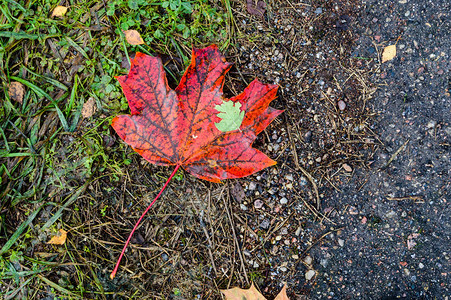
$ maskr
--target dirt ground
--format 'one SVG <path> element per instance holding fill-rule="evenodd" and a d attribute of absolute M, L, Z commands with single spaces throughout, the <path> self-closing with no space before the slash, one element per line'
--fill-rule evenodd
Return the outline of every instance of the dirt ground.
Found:
<path fill-rule="evenodd" d="M 172 170 L 151 165 L 127 148 L 128 167 L 116 181 L 96 170 L 95 176 L 68 172 L 59 184 L 68 184 L 72 187 L 57 199 L 68 199 L 62 213 L 70 237 L 64 252 L 38 242 L 23 251 L 30 257 L 53 251 L 56 265 L 44 275 L 70 292 L 75 287 L 83 288 L 83 294 L 67 293 L 64 297 L 94 299 L 221 299 L 220 290 L 236 286 L 247 288 L 253 282 L 269 300 L 287 283 L 289 299 L 448 299 L 450 292 L 450 193 L 451 176 L 450 141 L 451 136 L 450 65 L 450 2 L 445 0 L 426 2 L 420 0 L 380 1 L 337 0 L 279 1 L 230 1 L 235 24 L 233 46 L 226 49 L 227 60 L 234 63 L 224 86 L 226 96 L 237 95 L 256 77 L 263 82 L 280 84 L 279 96 L 270 106 L 285 110 L 259 137 L 254 145 L 279 163 L 247 178 L 215 184 L 199 180 L 183 172 L 176 176 L 154 208 L 150 210 L 134 237 L 115 279 L 108 278 L 124 242 L 135 222 L 162 186 Z M 33 232 L 37 234 L 58 208 L 51 203 L 35 218 Z M 116 153 L 121 141 L 110 129 L 110 135 L 102 136 L 106 152 Z M 35 297 L 49 300 L 60 294 L 50 284 L 36 288 Z M 393 60 L 380 64 L 383 47 L 397 44 L 397 55 Z M 54 159 L 65 160 L 71 151 L 63 142 Z M 7 222 L 12 228 L 20 218 L 16 216 Z M 181 67 L 172 61 L 166 67 L 175 70 Z M 22 298 L 32 297 L 25 291 L 20 291 Z"/>

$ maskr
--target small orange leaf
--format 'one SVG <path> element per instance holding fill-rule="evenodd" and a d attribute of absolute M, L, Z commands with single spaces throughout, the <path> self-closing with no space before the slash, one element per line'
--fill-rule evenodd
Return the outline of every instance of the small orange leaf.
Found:
<path fill-rule="evenodd" d="M 66 241 L 67 236 L 67 232 L 65 230 L 61 229 L 59 229 L 58 233 L 50 239 L 51 240 L 46 243 L 48 244 L 59 245 L 63 245 Z"/>
<path fill-rule="evenodd" d="M 144 44 L 144 42 L 139 32 L 135 30 L 125 30 L 127 31 L 123 31 L 123 32 L 128 43 L 132 45 L 137 45 Z"/>
<path fill-rule="evenodd" d="M 382 63 L 392 60 L 396 55 L 396 45 L 390 45 L 386 47 L 385 47 L 382 54 Z"/>
<path fill-rule="evenodd" d="M 68 9 L 67 7 L 63 6 L 56 6 L 52 13 L 51 17 L 63 17 L 66 13 Z"/>
<path fill-rule="evenodd" d="M 251 300 L 267 300 L 263 296 L 255 287 L 253 283 L 252 284 L 250 288 L 245 290 L 237 287 L 230 289 L 225 290 L 221 290 L 221 292 L 225 295 L 226 299 L 227 300 L 244 300 L 242 299 Z"/>

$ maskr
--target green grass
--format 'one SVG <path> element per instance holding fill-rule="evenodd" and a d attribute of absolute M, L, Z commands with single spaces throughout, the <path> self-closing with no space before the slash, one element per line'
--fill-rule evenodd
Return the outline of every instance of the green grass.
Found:
<path fill-rule="evenodd" d="M 102 257 L 92 250 L 105 245 L 78 245 L 69 239 L 64 246 L 56 247 L 45 244 L 57 228 L 74 228 L 83 235 L 87 213 L 92 218 L 111 217 L 112 205 L 97 203 L 87 191 L 90 184 L 104 180 L 112 186 L 105 188 L 104 193 L 112 193 L 116 183 L 119 187 L 132 160 L 137 159 L 130 149 L 117 142 L 110 126 L 111 119 L 117 114 L 127 111 L 128 105 L 114 76 L 126 74 L 126 62 L 133 53 L 139 51 L 154 55 L 163 54 L 176 59 L 170 61 L 172 78 L 178 80 L 189 59 L 192 46 L 201 47 L 215 42 L 223 49 L 230 45 L 232 19 L 229 2 L 224 0 L 224 8 L 205 0 L 178 0 L 162 1 L 127 0 L 98 1 L 69 1 L 43 0 L 31 1 L 3 0 L 0 5 L 0 236 L 0 296 L 23 299 L 47 296 L 69 298 L 103 298 L 112 293 L 104 289 L 105 281 L 99 277 L 98 265 L 88 261 L 84 255 L 88 253 L 98 261 L 112 264 L 111 257 Z M 125 42 L 122 30 L 133 29 L 140 31 L 146 45 L 132 46 Z M 25 91 L 22 104 L 10 98 L 7 85 L 11 82 L 21 82 Z M 91 117 L 84 119 L 81 114 L 83 106 L 90 98 L 96 102 L 97 112 Z M 70 7 L 64 18 L 50 17 L 53 9 L 60 4 Z M 133 289 L 133 293 L 119 292 L 125 298 L 139 297 L 140 289 Z M 68 220 L 64 218 L 68 211 L 74 212 Z M 179 174 L 177 179 L 182 180 L 184 175 Z"/>

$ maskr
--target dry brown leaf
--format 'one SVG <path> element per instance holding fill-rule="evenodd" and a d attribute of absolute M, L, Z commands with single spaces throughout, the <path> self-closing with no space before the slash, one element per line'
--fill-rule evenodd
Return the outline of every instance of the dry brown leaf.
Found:
<path fill-rule="evenodd" d="M 396 55 L 396 45 L 391 45 L 386 47 L 385 47 L 382 54 L 382 63 L 392 60 Z"/>
<path fill-rule="evenodd" d="M 221 290 L 221 292 L 225 295 L 226 299 L 227 300 L 244 300 L 242 299 L 251 300 L 267 300 L 263 296 L 255 287 L 253 283 L 252 284 L 250 288 L 245 290 L 237 287 L 231 289 L 225 290 Z"/>
<path fill-rule="evenodd" d="M 67 7 L 63 6 L 56 6 L 52 13 L 51 17 L 63 17 L 66 13 L 68 9 Z"/>
<path fill-rule="evenodd" d="M 19 82 L 11 82 L 8 86 L 8 92 L 9 98 L 13 100 L 22 104 L 25 90 L 23 84 L 22 84 Z"/>
<path fill-rule="evenodd" d="M 287 285 L 285 284 L 281 291 L 279 293 L 274 300 L 289 300 L 288 295 L 287 297 L 286 291 Z"/>
<path fill-rule="evenodd" d="M 137 45 L 144 44 L 144 42 L 139 32 L 135 30 L 125 30 L 127 31 L 123 31 L 123 32 L 128 43 L 132 45 Z"/>
<path fill-rule="evenodd" d="M 242 299 L 251 300 L 266 300 L 266 299 L 255 287 L 253 283 L 252 283 L 251 287 L 247 290 L 236 287 L 231 289 L 225 290 L 221 290 L 221 292 L 225 295 L 226 299 L 227 300 L 244 300 Z M 286 285 L 285 285 L 280 292 L 276 297 L 274 300 L 289 300 L 289 299 L 286 293 Z"/>
<path fill-rule="evenodd" d="M 63 245 L 66 241 L 67 236 L 67 232 L 63 229 L 59 229 L 58 233 L 50 239 L 51 240 L 46 243 L 48 244 L 59 245 Z"/>
<path fill-rule="evenodd" d="M 93 116 L 97 109 L 95 101 L 92 97 L 88 99 L 88 101 L 83 104 L 82 111 L 81 113 L 83 118 L 88 118 L 92 116 Z"/>

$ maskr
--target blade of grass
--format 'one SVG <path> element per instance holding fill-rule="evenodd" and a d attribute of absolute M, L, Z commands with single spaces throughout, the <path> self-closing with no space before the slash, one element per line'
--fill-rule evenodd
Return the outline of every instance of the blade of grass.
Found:
<path fill-rule="evenodd" d="M 86 52 L 74 41 L 69 37 L 65 37 L 66 41 L 80 53 L 88 60 L 90 60 L 90 59 Z"/>
<path fill-rule="evenodd" d="M 17 294 L 19 292 L 34 278 L 32 277 L 28 279 L 25 282 L 15 290 L 10 293 L 11 294 L 6 294 L 5 299 L 6 300 L 13 299 Z"/>
<path fill-rule="evenodd" d="M 0 157 L 6 158 L 9 157 L 22 157 L 29 156 L 33 156 L 36 154 L 24 152 L 25 153 L 5 153 L 4 151 L 0 151 Z"/>
<path fill-rule="evenodd" d="M 37 274 L 37 277 L 46 283 L 50 286 L 62 293 L 74 298 L 80 299 L 82 298 L 78 295 L 64 288 L 50 280 L 43 276 L 39 274 Z"/>
<path fill-rule="evenodd" d="M 75 112 L 73 116 L 72 123 L 69 129 L 70 132 L 74 132 L 77 127 L 79 121 L 83 106 L 84 105 L 80 104 L 76 112 Z M 84 103 L 83 97 L 81 98 L 82 102 Z"/>
<path fill-rule="evenodd" d="M 24 66 L 21 66 L 25 69 L 31 74 L 35 75 L 36 76 L 42 78 L 51 84 L 65 91 L 68 91 L 68 87 L 63 84 L 60 82 L 52 78 L 45 76 L 42 75 L 34 72 Z"/>
<path fill-rule="evenodd" d="M 80 195 L 84 192 L 90 182 L 86 181 L 81 187 L 79 187 L 77 191 L 69 197 L 69 198 L 47 222 L 42 226 L 41 230 L 44 230 L 51 226 L 54 222 L 60 218 L 64 209 L 65 209 L 70 205 L 77 200 Z"/>
<path fill-rule="evenodd" d="M 21 5 L 17 2 L 13 0 L 4 0 L 7 2 L 13 4 L 18 8 L 24 12 L 27 12 L 27 10 Z"/>
<path fill-rule="evenodd" d="M 34 40 L 39 39 L 46 39 L 52 37 L 56 37 L 60 35 L 58 34 L 51 34 L 47 35 L 35 34 L 30 34 L 23 32 L 17 32 L 5 31 L 1 31 L 0 33 L 0 37 L 4 37 L 13 38 L 17 40 L 24 39 Z"/>
<path fill-rule="evenodd" d="M 12 76 L 10 78 L 19 82 L 20 82 L 25 85 L 31 89 L 39 96 L 44 97 L 51 101 L 53 105 L 62 124 L 64 130 L 67 131 L 69 130 L 68 124 L 64 115 L 58 106 L 56 101 L 53 100 L 53 98 L 40 88 L 30 82 L 18 77 Z"/>
<path fill-rule="evenodd" d="M 73 105 L 75 101 L 76 93 L 77 95 L 78 83 L 78 75 L 76 74 L 74 78 L 74 82 L 70 97 L 69 102 L 66 107 L 66 115 L 68 116 L 70 111 L 72 110 Z"/>
<path fill-rule="evenodd" d="M 42 205 L 41 205 L 29 216 L 27 220 L 20 225 L 11 237 L 2 248 L 0 251 L 0 256 L 10 249 L 15 243 L 23 232 L 35 218 L 40 211 L 42 207 Z"/>
<path fill-rule="evenodd" d="M 4 140 L 4 144 L 6 149 L 9 154 L 10 151 L 9 144 L 7 139 L 2 128 L 0 126 L 0 132 Z"/>
<path fill-rule="evenodd" d="M 165 66 L 163 66 L 166 72 L 167 73 L 173 78 L 175 82 L 178 82 L 178 80 L 172 72 L 164 65 Z M 153 56 L 150 52 L 141 45 L 137 45 L 138 48 L 144 53 L 148 55 Z"/>

